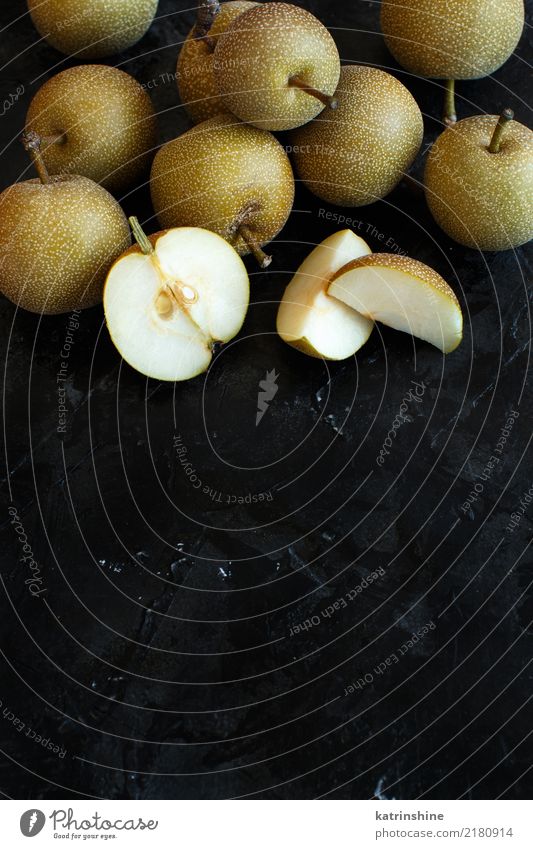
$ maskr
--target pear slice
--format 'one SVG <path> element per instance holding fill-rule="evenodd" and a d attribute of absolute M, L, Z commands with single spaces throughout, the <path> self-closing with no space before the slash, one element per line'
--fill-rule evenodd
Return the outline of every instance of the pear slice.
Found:
<path fill-rule="evenodd" d="M 417 260 L 394 254 L 374 254 L 350 262 L 336 272 L 328 289 L 328 294 L 370 319 L 411 334 L 434 345 L 446 354 L 452 351 L 461 343 L 463 322 L 461 308 L 453 290 L 434 270 Z"/>
<path fill-rule="evenodd" d="M 160 380 L 179 381 L 194 377 L 206 370 L 211 362 L 214 343 L 232 340 L 242 326 L 249 302 L 249 280 L 244 264 L 235 250 L 220 236 L 204 229 L 187 227 L 171 229 L 147 238 L 134 218 L 129 220 L 139 244 L 122 255 L 111 268 L 104 288 L 104 307 L 107 325 L 113 342 L 126 362 L 144 375 Z"/>
<path fill-rule="evenodd" d="M 327 288 L 334 273 L 350 261 L 370 253 L 369 245 L 350 230 L 346 229 L 333 234 L 315 248 L 304 261 L 286 288 L 278 310 L 277 330 L 283 340 L 304 353 L 322 359 L 341 360 L 352 356 L 367 340 L 373 328 L 373 322 L 328 295 Z"/>

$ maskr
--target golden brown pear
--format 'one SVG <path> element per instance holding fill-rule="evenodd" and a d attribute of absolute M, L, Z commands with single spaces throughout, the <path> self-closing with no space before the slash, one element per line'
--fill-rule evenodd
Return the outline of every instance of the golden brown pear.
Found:
<path fill-rule="evenodd" d="M 0 291 L 17 305 L 34 313 L 55 314 L 93 306 L 102 300 L 102 288 L 108 271 L 114 261 L 130 243 L 128 222 L 119 204 L 105 189 L 87 178 L 75 175 L 49 176 L 39 156 L 38 143 L 34 136 L 28 135 L 25 140 L 38 170 L 39 178 L 16 183 L 0 194 Z"/>
<path fill-rule="evenodd" d="M 94 59 L 106 57 L 126 49 L 139 41 L 151 25 L 157 9 L 158 0 L 28 0 L 28 8 L 33 22 L 40 35 L 52 46 L 66 55 L 74 55 L 78 59 Z"/>
<path fill-rule="evenodd" d="M 524 0 L 417 0 L 411 3 L 404 0 L 383 0 L 381 7 L 381 23 L 387 46 L 400 64 L 412 73 L 427 77 L 447 79 L 475 79 L 491 74 L 507 60 L 516 47 L 524 26 Z"/>
<path fill-rule="evenodd" d="M 506 250 L 520 245 L 533 238 L 533 131 L 511 118 L 513 114 L 507 111 L 501 116 L 482 115 L 464 119 L 444 131 L 436 141 L 428 155 L 424 178 L 426 198 L 431 211 L 439 226 L 452 238 L 463 245 L 487 251 Z"/>
<path fill-rule="evenodd" d="M 329 32 L 318 19 L 304 9 L 287 3 L 270 2 L 261 4 L 238 16 L 227 30 L 217 40 L 214 65 L 217 87 L 228 110 L 243 120 L 266 130 L 279 131 L 291 129 L 310 121 L 324 108 L 325 103 L 332 103 L 340 72 L 340 59 L 335 43 Z"/>
<path fill-rule="evenodd" d="M 252 251 L 264 266 L 269 261 L 257 248 L 273 240 L 286 222 L 292 208 L 294 193 L 294 178 L 289 160 L 282 146 L 270 133 L 242 123 L 228 116 L 218 116 L 198 125 L 162 147 L 152 164 L 151 187 L 153 206 L 161 226 L 165 229 L 183 226 L 203 227 L 222 235 L 242 254 Z"/>
<path fill-rule="evenodd" d="M 308 188 L 321 199 L 341 206 L 359 206 L 369 204 L 386 195 L 396 186 L 417 155 L 423 136 L 423 122 L 420 110 L 410 92 L 394 77 L 379 69 L 363 66 L 343 66 L 336 96 L 338 103 L 336 111 L 326 108 L 314 121 L 294 131 L 290 138 L 297 172 Z"/>
<path fill-rule="evenodd" d="M 447 125 L 453 124 L 457 119 L 455 107 L 455 80 L 480 78 L 493 73 L 510 57 L 517 45 L 524 27 L 525 12 L 523 0 L 417 0 L 413 3 L 402 0 L 383 0 L 381 8 L 381 23 L 387 46 L 397 61 L 411 73 L 427 77 L 448 80 L 443 119 Z"/>
<path fill-rule="evenodd" d="M 214 75 L 214 51 L 218 37 L 225 31 L 239 14 L 254 7 L 257 3 L 246 0 L 231 0 L 220 5 L 220 11 L 216 14 L 204 37 L 198 35 L 198 23 L 192 28 L 180 51 L 176 72 L 178 89 L 181 101 L 195 124 L 228 111 L 220 101 Z"/>
<path fill-rule="evenodd" d="M 141 177 L 148 170 L 157 141 L 157 124 L 154 110 L 150 97 L 138 82 L 128 74 L 113 67 L 102 65 L 82 65 L 64 70 L 47 81 L 38 91 L 31 102 L 26 120 L 26 129 L 35 131 L 42 138 L 42 155 L 50 174 L 80 174 L 100 183 L 111 191 L 121 191 Z"/>

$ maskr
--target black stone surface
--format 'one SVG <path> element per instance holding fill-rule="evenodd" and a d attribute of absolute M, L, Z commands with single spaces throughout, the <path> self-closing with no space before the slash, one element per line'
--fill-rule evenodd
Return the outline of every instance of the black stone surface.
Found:
<path fill-rule="evenodd" d="M 14 798 L 372 798 L 527 798 L 531 793 L 531 528 L 533 505 L 523 501 L 531 486 L 531 250 L 486 255 L 454 245 L 433 222 L 422 198 L 403 187 L 379 203 L 352 211 L 332 210 L 299 187 L 293 217 L 273 245 L 273 265 L 262 273 L 249 261 L 253 301 L 241 335 L 218 354 L 207 375 L 180 386 L 148 381 L 122 363 L 109 339 L 100 307 L 81 314 L 68 359 L 66 434 L 58 434 L 57 377 L 69 316 L 39 318 L 0 302 L 5 428 L 4 497 L 19 517 L 47 592 L 34 599 L 25 583 L 29 570 L 6 505 L 2 525 L 1 793 Z M 465 313 L 465 338 L 460 348 L 445 360 L 435 348 L 381 327 L 354 359 L 333 365 L 309 359 L 285 346 L 275 334 L 276 308 L 284 286 L 309 249 L 339 227 L 323 209 L 349 214 L 375 251 L 392 239 L 401 250 L 434 266 L 456 289 Z M 72 63 L 38 39 L 22 0 L 4 0 L 0 7 L 1 103 L 23 85 L 24 93 L 1 114 L 1 186 L 26 176 L 28 168 L 18 137 L 30 99 L 44 79 Z M 330 26 L 344 62 L 367 63 L 389 70 L 409 86 L 425 115 L 426 140 L 414 170 L 420 176 L 427 145 L 440 132 L 441 82 L 413 78 L 395 65 L 379 33 L 379 3 L 307 0 L 302 4 Z M 160 115 L 162 142 L 189 126 L 172 78 L 180 44 L 193 20 L 192 4 L 161 0 L 157 20 L 140 44 L 110 61 L 148 84 Z M 458 85 L 459 116 L 514 108 L 517 118 L 531 126 L 532 3 L 528 1 L 528 28 L 514 56 L 491 78 Z M 375 459 L 414 381 L 424 383 L 381 468 Z M 278 394 L 258 427 L 254 426 L 259 383 L 272 368 L 278 375 Z M 125 209 L 155 227 L 146 186 L 122 199 Z M 327 609 L 378 569 L 376 579 L 330 616 Z M 477 483 L 484 487 L 465 513 L 461 508 Z M 503 444 L 500 436 L 512 411 L 518 414 Z M 487 474 L 483 471 L 500 443 L 499 463 Z M 401 648 L 419 628 L 428 632 L 403 652 Z M 202 489 L 188 479 L 183 459 L 194 469 Z M 316 624 L 296 634 L 296 626 L 309 619 Z M 35 733 L 63 751 L 47 750 Z"/>

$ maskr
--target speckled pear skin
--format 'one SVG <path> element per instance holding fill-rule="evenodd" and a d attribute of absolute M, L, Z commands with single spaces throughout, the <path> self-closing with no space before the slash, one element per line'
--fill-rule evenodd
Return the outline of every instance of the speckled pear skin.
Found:
<path fill-rule="evenodd" d="M 394 77 L 384 71 L 364 66 L 343 66 L 337 91 L 338 109 L 332 110 L 328 107 L 312 122 L 294 131 L 290 138 L 296 170 L 308 189 L 325 201 L 342 206 L 362 206 L 373 202 L 391 192 L 415 159 L 423 139 L 423 120 L 419 107 L 407 88 Z"/>
<path fill-rule="evenodd" d="M 381 10 L 381 24 L 388 48 L 399 63 L 412 73 L 427 77 L 450 79 L 475 79 L 489 75 L 499 68 L 511 55 L 518 43 L 524 26 L 524 0 L 417 0 L 411 3 L 404 0 L 383 0 Z"/>
<path fill-rule="evenodd" d="M 332 275 L 332 281 L 336 280 L 349 270 L 358 268 L 373 267 L 397 270 L 420 280 L 429 285 L 439 293 L 449 298 L 460 308 L 460 304 L 453 290 L 437 272 L 426 264 L 407 256 L 387 253 L 376 253 L 367 255 L 351 261 Z"/>
<path fill-rule="evenodd" d="M 156 13 L 159 0 L 28 0 L 28 6 L 31 18 L 40 35 L 52 46 L 66 55 L 74 55 L 78 59 L 97 59 L 112 55 L 128 48 L 140 40 L 150 26 Z"/>
<path fill-rule="evenodd" d="M 250 251 L 236 230 L 240 222 L 249 227 L 257 241 L 264 245 L 273 240 L 286 222 L 291 211 L 294 198 L 294 177 L 288 157 L 280 143 L 270 133 L 242 123 L 228 116 L 218 116 L 198 125 L 162 147 L 154 160 L 151 175 L 152 202 L 161 227 L 196 226 L 212 230 L 227 239 L 242 256 Z"/>
<path fill-rule="evenodd" d="M 499 116 L 483 115 L 462 120 L 439 136 L 428 155 L 424 177 L 426 198 L 430 209 L 439 226 L 454 240 L 465 246 L 487 251 L 507 250 L 528 242 L 533 236 L 533 131 L 516 121 L 511 121 L 505 126 L 499 153 L 491 153 L 488 149 Z"/>
<path fill-rule="evenodd" d="M 64 141 L 42 146 L 42 156 L 50 174 L 79 174 L 98 182 L 110 191 L 120 192 L 138 180 L 148 171 L 157 143 L 157 123 L 154 109 L 149 95 L 133 77 L 122 71 L 106 65 L 80 65 L 63 71 L 48 80 L 38 91 L 31 102 L 26 119 L 26 130 L 34 130 L 41 137 L 64 133 Z"/>
<path fill-rule="evenodd" d="M 298 75 L 310 86 L 330 96 L 334 94 L 340 75 L 340 59 L 334 40 L 327 29 L 311 14 L 304 9 L 289 4 L 268 2 L 240 15 L 218 40 L 215 51 L 215 76 L 218 89 L 228 110 L 243 120 L 267 130 L 278 131 L 288 130 L 312 120 L 325 107 L 319 100 L 288 84 L 291 76 Z"/>
<path fill-rule="evenodd" d="M 35 313 L 56 314 L 93 306 L 102 300 L 102 292 L 107 273 L 114 261 L 131 243 L 128 222 L 119 204 L 105 189 L 84 176 L 51 177 L 51 182 L 44 185 L 37 179 L 16 183 L 0 194 L 0 289 L 5 296 L 23 308 Z"/>
<path fill-rule="evenodd" d="M 178 90 L 181 101 L 193 122 L 198 123 L 228 111 L 221 102 L 219 97 L 214 74 L 214 49 L 203 39 L 194 38 L 194 28 L 193 26 L 180 51 L 176 71 Z M 216 44 L 219 35 L 226 30 L 238 15 L 258 4 L 244 0 L 231 0 L 223 4 L 209 31 L 209 39 Z"/>

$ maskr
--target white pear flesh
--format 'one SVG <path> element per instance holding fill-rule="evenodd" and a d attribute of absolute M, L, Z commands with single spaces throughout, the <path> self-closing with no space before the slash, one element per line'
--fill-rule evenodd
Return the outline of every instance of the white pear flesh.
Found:
<path fill-rule="evenodd" d="M 445 353 L 453 351 L 461 342 L 463 322 L 461 309 L 454 292 L 441 276 L 428 266 L 411 258 L 394 254 L 374 254 L 349 263 L 334 274 L 327 293 L 370 319 L 408 333 L 432 344 Z"/>
<path fill-rule="evenodd" d="M 154 252 L 145 254 L 137 247 L 123 254 L 111 268 L 104 289 L 104 309 L 108 328 L 113 342 L 125 361 L 146 376 L 165 381 L 182 381 L 196 376 L 209 368 L 214 343 L 230 341 L 241 329 L 249 303 L 249 279 L 245 266 L 236 251 L 220 236 L 204 229 L 185 227 L 166 231 L 151 238 Z"/>
<path fill-rule="evenodd" d="M 350 261 L 371 253 L 369 246 L 351 230 L 347 229 L 333 234 L 317 246 L 304 261 L 286 288 L 278 310 L 277 331 L 284 341 L 306 354 L 322 359 L 341 360 L 352 356 L 367 340 L 373 328 L 373 322 L 327 294 L 327 289 L 333 274 Z"/>

